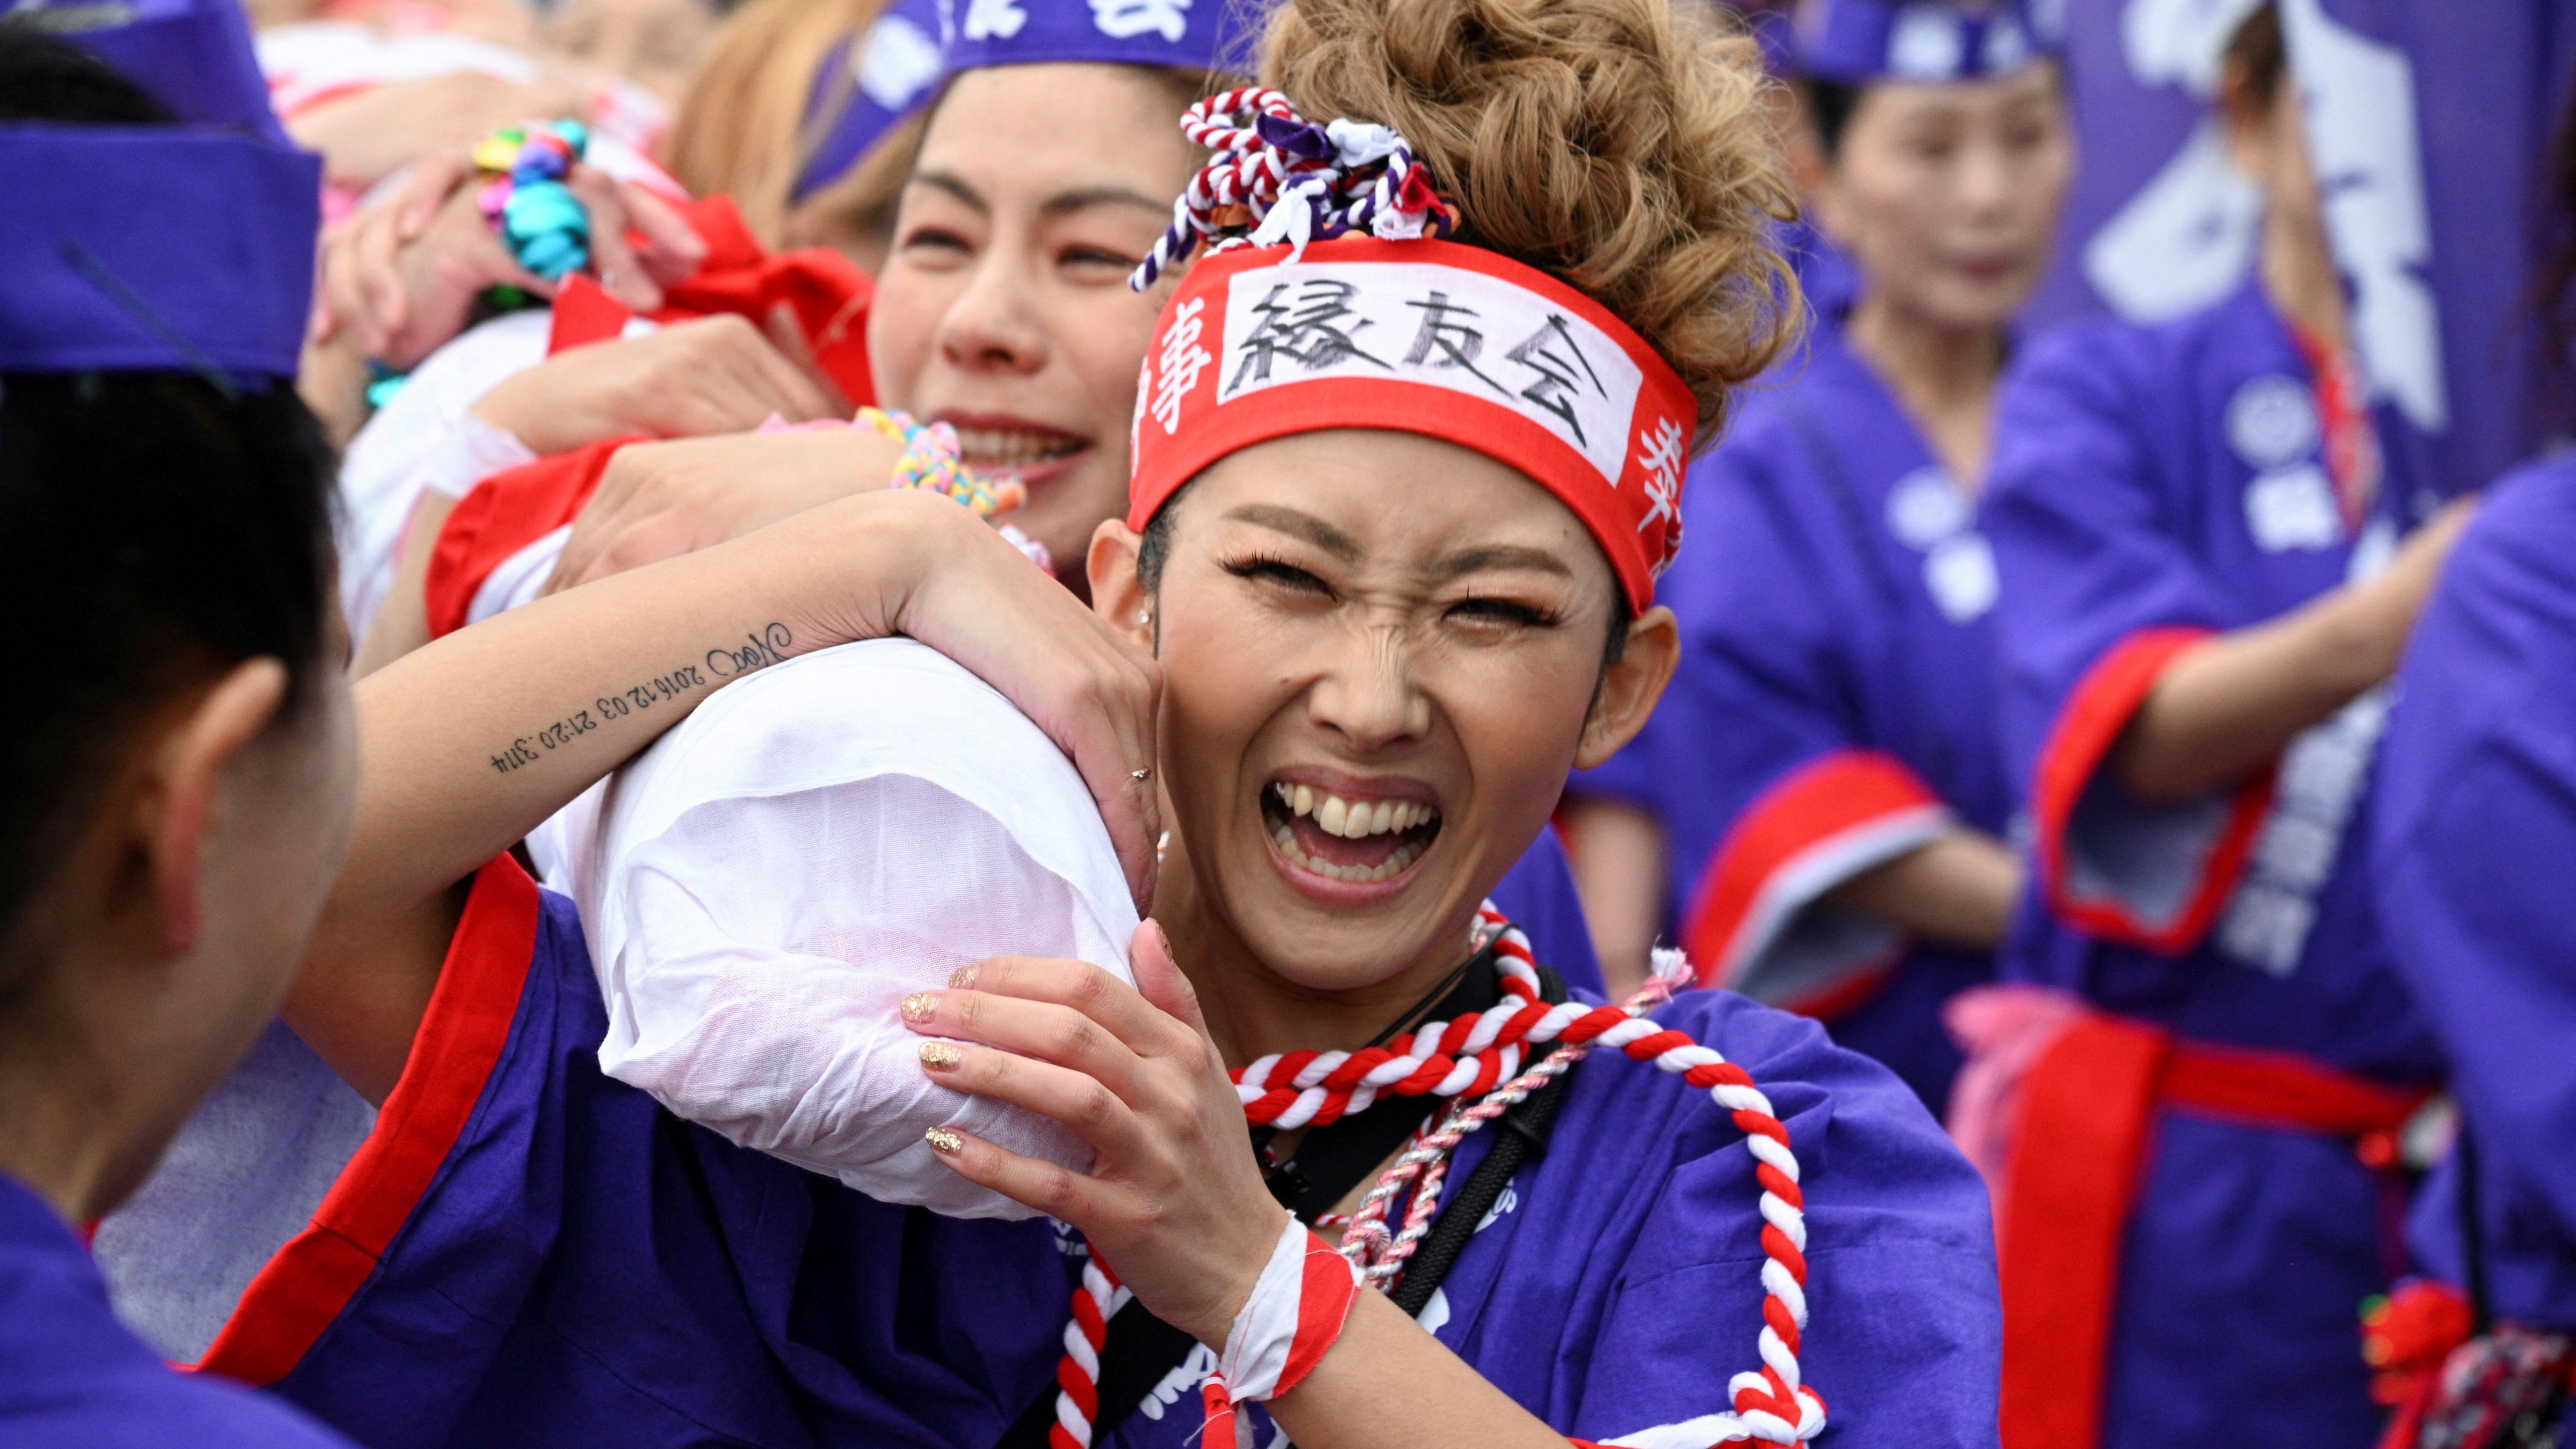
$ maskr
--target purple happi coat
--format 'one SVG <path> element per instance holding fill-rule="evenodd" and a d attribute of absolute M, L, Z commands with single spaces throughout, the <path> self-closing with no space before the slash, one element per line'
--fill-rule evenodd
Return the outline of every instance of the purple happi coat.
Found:
<path fill-rule="evenodd" d="M 1646 1449 L 1707 1449 L 1691 1421 L 1726 1410 L 1728 1376 L 1755 1368 L 1765 1255 L 1752 1158 L 1725 1112 L 1677 1077 L 1616 1053 L 1596 1052 L 1577 1066 L 1544 1149 L 1515 1173 L 1421 1313 L 1419 1321 L 1484 1377 L 1562 1434 Z M 1983 1187 L 1909 1091 L 1880 1065 L 1834 1045 L 1816 1023 L 1724 991 L 1686 991 L 1654 1018 L 1716 1048 L 1754 1075 L 1790 1134 L 1804 1174 L 1811 1315 L 1802 1350 L 1803 1374 L 1830 1406 L 1822 1443 L 1853 1449 L 1994 1446 L 2000 1324 Z M 1199 1389 L 1215 1359 L 1202 1347 L 1158 1385 L 1132 1417 L 1100 1442 L 1118 1449 L 1190 1449 L 1202 1428 Z M 1504 1129 L 1490 1128 L 1462 1144 L 1450 1181 L 1466 1182 Z M 1238 1443 L 1276 1449 L 1285 1438 L 1257 1405 Z"/>
<path fill-rule="evenodd" d="M 572 907 L 502 859 L 479 876 L 403 1080 L 301 1234 L 259 1270 L 199 1366 L 262 1385 L 369 1446 L 987 1445 L 1052 1384 L 1078 1262 L 1046 1222 L 961 1221 L 884 1205 L 682 1122 L 596 1069 L 605 1018 Z M 1430 1316 L 1481 1372 L 1561 1429 L 1608 1438 L 1721 1410 L 1726 1375 L 1754 1366 L 1763 1254 L 1750 1157 L 1726 1115 L 1671 1076 L 1612 1057 L 1582 1068 L 1546 1157 L 1528 1164 L 1490 1229 L 1472 1241 Z M 1762 1078 L 1800 1147 L 1811 1228 L 1808 1361 L 1851 1445 L 1990 1444 L 1997 1325 L 1985 1207 L 1977 1182 L 1908 1093 L 1879 1067 L 1831 1047 L 1811 1024 L 1709 992 L 1666 1012 Z M 1170 1415 L 1131 1419 L 1122 1436 L 1194 1432 Z M 1562 892 L 1561 861 L 1541 855 L 1539 885 Z"/>
<path fill-rule="evenodd" d="M 346 1442 L 268 1396 L 235 1385 L 176 1372 L 113 1316 L 102 1277 L 82 1243 L 46 1202 L 12 1179 L 0 1175 L 0 1441 L 18 1449 L 161 1449 L 176 1444 L 208 1449 L 346 1449 Z"/>
<path fill-rule="evenodd" d="M 2495 1317 L 2561 1332 L 2576 1332 L 2576 1038 L 2576 912 L 2571 912 L 2570 861 L 2576 861 L 2576 465 L 2559 459 L 2502 481 L 2450 558 L 2397 678 L 2402 694 L 2379 765 L 2373 877 L 2397 966 L 2439 1041 L 2475 1152 L 2478 1261 Z M 2412 1242 L 2422 1266 L 2454 1286 L 2471 1282 L 2457 1157 L 2421 1193 Z"/>
<path fill-rule="evenodd" d="M 1957 822 L 2001 837 L 2013 803 L 1997 721 L 2001 709 L 1992 630 L 1997 576 L 1968 491 L 1944 469 L 1881 379 L 1829 324 L 1777 381 L 1752 393 L 1726 439 L 1695 465 L 1683 505 L 1690 544 L 1661 586 L 1682 628 L 1682 662 L 1644 737 L 1575 788 L 1625 798 L 1656 813 L 1668 840 L 1680 939 L 1709 981 L 1823 1017 L 1837 1042 L 1887 1063 L 1938 1112 L 1961 1059 L 1939 1021 L 1948 997 L 1993 975 L 1991 953 L 1917 941 L 1823 899 L 1837 884 L 1920 846 Z"/>
<path fill-rule="evenodd" d="M 2184 1104 L 2147 1069 L 2133 1083 L 2152 1122 L 2122 1241 L 2101 1414 L 2103 1445 L 2140 1449 L 2220 1436 L 2280 1446 L 2360 1446 L 2375 1432 L 2354 1321 L 2362 1298 L 2385 1287 L 2395 1262 L 2389 1225 L 2405 1184 L 2359 1161 L 2354 1138 L 2300 1124 L 2299 1088 L 2325 1081 L 2342 1097 L 2395 1103 L 2440 1074 L 2440 1059 L 2398 976 L 2374 912 L 2366 867 L 2370 767 L 2389 704 L 2376 689 L 2293 741 L 2274 770 L 2211 798 L 2158 807 L 2127 797 L 2103 764 L 2166 665 L 2200 638 L 2270 620 L 2374 569 L 2438 503 L 2392 463 L 2364 501 L 2348 469 L 2369 464 L 2366 433 L 2256 286 L 2222 304 L 2171 324 L 2083 324 L 2029 347 L 2008 381 L 1982 520 L 1999 562 L 2007 728 L 2030 781 L 2038 882 L 2064 930 L 2035 931 L 2006 950 L 2005 975 L 2061 987 L 2153 1031 L 2162 1051 L 2221 1056 L 2279 1100 L 2221 1112 Z M 2007 1213 L 2006 1301 L 2017 1303 L 2012 1240 L 2023 1224 Z"/>

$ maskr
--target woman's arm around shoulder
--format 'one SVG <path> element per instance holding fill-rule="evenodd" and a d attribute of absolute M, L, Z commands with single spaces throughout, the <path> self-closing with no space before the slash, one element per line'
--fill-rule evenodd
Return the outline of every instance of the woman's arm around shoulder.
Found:
<path fill-rule="evenodd" d="M 292 1027 L 363 1094 L 380 1101 L 400 1073 L 456 924 L 461 882 L 732 679 L 818 647 L 905 633 L 949 654 L 1004 692 L 1072 756 L 1100 804 L 1140 901 L 1150 886 L 1156 801 L 1134 773 L 1151 763 L 1156 667 L 981 521 L 939 496 L 894 490 L 858 495 L 722 545 L 573 590 L 447 637 L 366 678 L 356 690 L 363 754 L 355 839 L 285 1013 Z"/>

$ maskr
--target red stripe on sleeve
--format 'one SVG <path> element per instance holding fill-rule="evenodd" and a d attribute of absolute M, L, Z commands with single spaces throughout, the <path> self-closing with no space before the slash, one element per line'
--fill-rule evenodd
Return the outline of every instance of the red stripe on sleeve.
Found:
<path fill-rule="evenodd" d="M 2181 909 L 2167 921 L 2146 921 L 2116 896 L 2078 894 L 2067 872 L 2068 837 L 2078 808 L 2128 724 L 2174 660 L 2213 632 L 2198 628 L 2167 627 L 2141 630 L 2124 638 L 2091 667 L 2064 704 L 2038 761 L 2033 788 L 2036 865 L 2049 903 L 2062 919 L 2095 935 L 2165 953 L 2185 952 L 2208 931 L 2241 875 L 2272 797 L 2273 771 L 2265 769 L 2241 787 Z"/>
<path fill-rule="evenodd" d="M 474 597 L 493 571 L 520 551 L 576 519 L 596 491 L 614 451 L 642 438 L 629 436 L 608 440 L 500 472 L 478 483 L 450 512 L 435 543 L 423 586 L 430 636 L 439 638 L 466 625 Z"/>
<path fill-rule="evenodd" d="M 1943 808 L 1937 796 L 1901 761 L 1880 752 L 1840 750 L 1823 755 L 1787 775 L 1758 797 L 1737 819 L 1710 858 L 1684 919 L 1682 941 L 1706 986 L 1733 982 L 1801 902 L 1786 900 L 1803 866 L 1827 867 L 1836 851 L 1860 847 L 1873 832 Z"/>
<path fill-rule="evenodd" d="M 381 1108 L 375 1127 L 317 1208 L 311 1223 L 262 1268 L 197 1367 L 255 1385 L 271 1385 L 287 1375 L 361 1287 L 454 1149 L 509 1038 L 535 949 L 540 909 L 539 888 L 514 859 L 504 854 L 479 871 L 400 1079 Z"/>

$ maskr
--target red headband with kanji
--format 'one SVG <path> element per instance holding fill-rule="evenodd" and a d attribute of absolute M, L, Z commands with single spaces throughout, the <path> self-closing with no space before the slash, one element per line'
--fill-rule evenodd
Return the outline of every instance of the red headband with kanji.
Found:
<path fill-rule="evenodd" d="M 1221 243 L 1189 272 L 1164 308 L 1140 375 L 1128 525 L 1141 530 L 1172 495 L 1220 457 L 1274 438 L 1338 428 L 1385 428 L 1437 438 L 1485 454 L 1531 477 L 1574 511 L 1603 548 L 1635 610 L 1644 611 L 1680 540 L 1679 495 L 1698 412 L 1691 390 L 1643 338 L 1595 300 L 1543 272 L 1481 248 L 1435 238 L 1448 219 L 1392 133 L 1337 121 L 1323 128 L 1261 112 L 1252 143 L 1209 169 L 1270 167 L 1271 185 L 1229 189 L 1202 176 L 1182 202 L 1184 216 L 1143 277 L 1190 250 L 1190 209 L 1246 208 L 1263 221 L 1259 231 Z"/>

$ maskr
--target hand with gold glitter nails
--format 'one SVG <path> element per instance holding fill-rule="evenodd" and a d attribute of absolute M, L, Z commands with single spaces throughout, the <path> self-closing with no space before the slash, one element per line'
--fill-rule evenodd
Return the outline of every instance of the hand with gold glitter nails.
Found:
<path fill-rule="evenodd" d="M 1088 1175 L 1011 1152 L 946 1126 L 924 1134 L 943 1160 L 967 1178 L 1077 1227 L 1150 1312 L 1220 1349 L 1285 1227 L 1285 1213 L 1268 1194 L 1246 1133 L 1238 1096 L 1160 927 L 1149 919 L 1135 933 L 1130 952 L 1136 988 L 1085 962 L 1003 957 L 959 970 L 947 991 L 917 993 L 902 1002 L 902 1019 L 927 1037 L 919 1049 L 923 1070 L 947 1086 L 1029 1109 L 1062 1122 L 1093 1146 L 1098 1160 Z"/>

